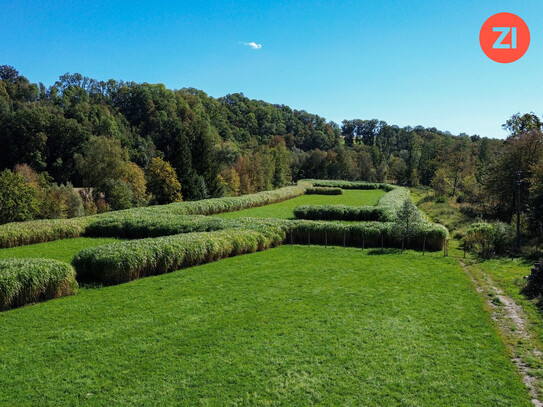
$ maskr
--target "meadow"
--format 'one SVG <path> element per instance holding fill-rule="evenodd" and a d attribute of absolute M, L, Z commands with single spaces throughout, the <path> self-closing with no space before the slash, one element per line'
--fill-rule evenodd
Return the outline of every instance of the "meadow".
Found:
<path fill-rule="evenodd" d="M 33 223 L 31 231 L 24 231 L 23 224 L 8 225 L 3 232 L 7 242 L 18 244 L 9 231 L 22 230 L 20 243 L 45 238 L 58 240 L 0 249 L 1 259 L 43 259 L 50 259 L 74 266 L 80 286 L 76 294 L 0 312 L 0 405 L 12 406 L 71 405 L 358 405 L 372 406 L 393 405 L 434 406 L 469 405 L 530 406 L 530 397 L 472 281 L 453 258 L 443 257 L 443 251 L 426 252 L 396 249 L 398 232 L 394 222 L 351 222 L 292 220 L 296 206 L 319 205 L 343 205 L 353 212 L 356 207 L 377 208 L 393 220 L 410 191 L 389 186 L 328 181 L 321 187 L 345 189 L 338 195 L 303 194 L 304 185 L 261 195 L 167 205 L 111 213 L 74 222 Z M 439 244 L 447 232 L 442 226 L 431 224 L 417 211 L 417 237 Z M 305 242 L 311 232 L 312 246 L 288 245 L 290 239 Z M 385 247 L 360 249 L 360 238 L 371 244 Z M 340 247 L 346 240 L 359 248 Z"/>
<path fill-rule="evenodd" d="M 267 251 L 231 258 L 159 276 L 142 279 L 127 284 L 82 291 L 77 295 L 0 313 L 0 405 L 36 406 L 47 405 L 147 405 L 153 404 L 172 405 L 420 405 L 431 406 L 476 405 L 530 406 L 529 397 L 469 280 L 454 261 L 434 253 L 423 257 L 416 252 L 377 254 L 369 250 L 291 246 L 284 246 Z"/>

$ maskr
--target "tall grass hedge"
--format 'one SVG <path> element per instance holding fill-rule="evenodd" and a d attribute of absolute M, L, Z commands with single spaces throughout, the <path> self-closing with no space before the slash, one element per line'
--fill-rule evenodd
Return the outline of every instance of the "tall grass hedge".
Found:
<path fill-rule="evenodd" d="M 158 237 L 177 234 L 195 232 L 205 232 L 214 231 L 236 226 L 237 223 L 224 219 L 198 215 L 190 215 L 192 216 L 151 213 L 140 214 L 122 213 L 113 214 L 113 213 L 97 220 L 89 225 L 86 229 L 85 236 L 90 237 L 116 237 L 126 239 L 138 239 L 150 237 Z"/>
<path fill-rule="evenodd" d="M 410 192 L 408 188 L 402 187 L 395 187 L 380 198 L 377 204 L 377 206 L 385 209 L 386 213 L 384 216 L 388 219 L 392 221 L 396 219 L 398 213 L 402 207 L 406 199 L 410 199 Z M 417 212 L 420 214 L 420 211 Z"/>
<path fill-rule="evenodd" d="M 360 181 L 354 181 L 332 180 L 320 180 L 308 179 L 302 181 L 310 183 L 315 187 L 328 187 L 346 189 L 370 190 L 377 189 L 382 189 L 386 191 L 390 191 L 397 187 L 392 185 L 383 183 L 376 183 Z"/>
<path fill-rule="evenodd" d="M 264 231 L 241 229 L 229 229 L 213 232 L 183 234 L 157 238 L 151 238 L 110 244 L 102 246 L 84 249 L 75 256 L 72 263 L 76 270 L 78 280 L 82 282 L 96 282 L 108 285 L 123 283 L 142 277 L 170 272 L 179 269 L 220 259 L 226 257 L 263 250 L 280 244 L 285 239 L 285 231 L 279 227 L 269 227 Z"/>
<path fill-rule="evenodd" d="M 84 233 L 86 226 L 92 222 L 94 218 L 88 217 L 84 218 L 41 220 L 22 222 L 17 222 L 0 225 L 0 248 L 6 248 L 50 241 L 69 238 L 75 238 L 80 236 Z"/>
<path fill-rule="evenodd" d="M 340 188 L 326 187 L 313 187 L 311 188 L 307 188 L 305 193 L 308 195 L 342 195 L 344 191 Z"/>
<path fill-rule="evenodd" d="M 201 200 L 175 203 L 164 205 L 130 209 L 123 211 L 118 213 L 143 214 L 153 212 L 157 212 L 162 214 L 185 215 L 210 215 L 241 210 L 249 208 L 263 206 L 287 200 L 303 195 L 310 184 L 302 182 L 297 185 L 285 187 L 279 189 L 267 191 L 235 197 L 228 197 L 205 199 Z"/>
<path fill-rule="evenodd" d="M 0 260 L 0 310 L 4 310 L 20 306 L 31 303 L 73 294 L 76 292 L 78 286 L 76 281 L 74 269 L 69 265 L 59 261 L 48 259 L 8 259 Z"/>
<path fill-rule="evenodd" d="M 383 221 L 388 212 L 382 207 L 376 206 L 356 206 L 334 205 L 301 205 L 294 208 L 293 212 L 297 219 L 318 220 L 333 220 L 356 221 Z"/>
<path fill-rule="evenodd" d="M 135 227 L 138 218 L 146 219 L 152 216 L 155 220 L 157 216 L 170 217 L 181 215 L 209 215 L 266 205 L 294 198 L 303 195 L 310 184 L 301 182 L 296 186 L 292 186 L 236 197 L 226 197 L 137 208 L 106 213 L 99 215 L 70 219 L 40 220 L 25 222 L 17 222 L 0 225 L 0 248 L 5 248 L 45 242 L 68 238 L 75 238 L 86 234 L 86 230 L 96 222 L 99 226 L 98 229 L 105 230 L 101 225 L 108 224 L 113 229 L 115 224 L 126 232 L 131 225 Z M 95 228 L 91 227 L 88 236 L 98 236 Z M 173 233 L 162 233 L 158 228 L 152 236 L 156 236 Z M 110 236 L 105 233 L 99 236 Z M 149 229 L 145 221 L 147 231 Z M 212 228 L 205 230 L 217 230 Z M 182 230 L 175 233 L 183 233 Z M 176 229 L 180 226 L 176 224 Z M 126 219 L 130 219 L 129 223 Z"/>
<path fill-rule="evenodd" d="M 310 244 L 321 245 L 342 245 L 358 247 L 402 247 L 403 238 L 401 229 L 395 222 L 361 222 L 348 224 L 338 222 L 322 221 L 296 220 L 290 221 L 286 241 L 288 243 Z M 412 235 L 408 241 L 404 243 L 406 248 L 410 248 L 418 250 L 439 250 L 443 248 L 443 243 L 448 234 L 447 229 L 441 225 L 429 223 L 418 223 L 413 226 Z"/>
<path fill-rule="evenodd" d="M 299 219 L 318 220 L 334 220 L 357 221 L 394 221 L 405 200 L 409 198 L 410 192 L 407 188 L 401 187 L 395 187 L 380 198 L 376 206 L 356 206 L 334 205 L 302 205 L 295 208 L 294 213 L 295 217 Z M 425 221 L 420 211 L 417 211 L 419 221 Z M 338 182 L 347 182 L 345 181 L 335 181 Z"/>
<path fill-rule="evenodd" d="M 489 258 L 494 255 L 503 256 L 511 249 L 513 242 L 513 231 L 510 225 L 500 222 L 486 223 L 488 222 L 477 222 L 470 225 L 467 231 L 464 239 L 464 243 L 467 249 L 476 253 L 482 257 Z"/>

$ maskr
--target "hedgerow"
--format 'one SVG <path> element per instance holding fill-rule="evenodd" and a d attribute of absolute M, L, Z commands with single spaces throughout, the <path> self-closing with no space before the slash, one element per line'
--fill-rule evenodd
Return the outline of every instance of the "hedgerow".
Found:
<path fill-rule="evenodd" d="M 70 219 L 40 220 L 25 222 L 17 222 L 0 225 L 0 248 L 4 248 L 45 242 L 68 238 L 75 238 L 83 235 L 87 227 L 97 222 L 99 229 L 104 230 L 103 225 L 108 224 L 112 229 L 120 228 L 129 235 L 128 229 L 132 226 L 136 227 L 139 218 L 144 219 L 149 216 L 156 220 L 158 216 L 191 215 L 208 215 L 215 214 L 271 204 L 303 195 L 310 184 L 301 182 L 296 186 L 291 186 L 269 191 L 237 197 L 230 197 L 218 198 L 156 206 L 144 207 L 106 213 L 99 215 Z M 110 236 L 106 234 L 97 235 L 96 228 L 91 228 L 89 236 Z M 152 236 L 156 236 L 173 233 L 161 233 L 158 228 Z M 147 232 L 149 229 L 147 222 L 143 219 Z M 125 219 L 130 219 L 127 225 Z M 166 227 L 163 221 L 161 227 Z M 179 224 L 176 224 L 175 228 L 179 228 Z M 217 230 L 211 228 L 203 230 Z M 184 233 L 182 230 L 175 233 Z M 124 222 L 124 226 L 119 226 Z"/>
<path fill-rule="evenodd" d="M 371 239 L 379 236 L 379 241 L 375 241 L 375 245 L 383 243 L 387 245 L 396 244 L 396 240 L 400 239 L 400 233 L 398 227 L 392 222 L 362 222 L 347 224 L 336 222 L 323 222 L 307 220 L 262 219 L 250 218 L 224 219 L 220 218 L 200 216 L 180 217 L 166 217 L 155 215 L 150 215 L 140 218 L 125 218 L 121 223 L 113 220 L 109 223 L 104 220 L 95 223 L 89 227 L 90 236 L 104 236 L 126 238 L 130 239 L 193 232 L 241 228 L 264 232 L 277 228 L 289 234 L 285 242 L 290 243 L 290 238 L 300 232 L 320 233 L 326 231 L 330 234 L 331 239 L 328 244 L 333 244 L 333 237 L 336 233 L 338 237 L 337 244 L 343 243 L 343 231 L 348 233 L 347 239 L 354 245 L 363 238 L 368 239 L 368 246 L 372 246 Z M 447 236 L 447 230 L 441 225 L 424 222 L 413 226 L 412 246 L 419 241 L 422 249 L 422 243 L 426 238 L 427 248 L 440 249 L 444 238 Z M 306 235 L 300 235 L 300 239 L 294 239 L 294 243 L 298 242 L 307 243 Z M 384 242 L 380 241 L 381 236 L 385 238 Z M 314 244 L 319 244 L 317 239 Z"/>
<path fill-rule="evenodd" d="M 342 195 L 344 191 L 340 188 L 326 187 L 313 187 L 311 188 L 307 188 L 305 193 L 308 195 Z"/>
<path fill-rule="evenodd" d="M 265 191 L 253 194 L 244 195 L 237 197 L 227 197 L 207 199 L 186 202 L 174 203 L 166 205 L 137 208 L 116 212 L 119 213 L 142 214 L 151 212 L 164 214 L 183 215 L 210 215 L 241 210 L 249 208 L 263 206 L 294 198 L 303 195 L 310 185 L 302 182 L 295 186 L 291 186 L 282 188 L 275 190 Z"/>
<path fill-rule="evenodd" d="M 151 213 L 140 214 L 124 213 L 118 213 L 116 214 L 110 214 L 99 219 L 90 224 L 86 229 L 85 236 L 90 237 L 115 237 L 127 239 L 137 239 L 151 237 L 158 237 L 183 233 L 216 231 L 227 228 L 232 222 L 228 220 L 199 215 L 190 215 L 192 216 Z"/>
<path fill-rule="evenodd" d="M 486 222 L 478 222 L 470 225 L 467 231 L 464 239 L 464 243 L 467 249 L 475 252 L 481 256 L 487 258 L 491 257 L 493 254 L 504 255 L 512 246 L 513 235 L 511 227 L 505 223 L 499 222 L 488 223 Z"/>
<path fill-rule="evenodd" d="M 348 224 L 336 222 L 297 220 L 289 222 L 289 229 L 286 241 L 287 243 L 343 245 L 361 247 L 401 247 L 402 237 L 401 229 L 395 222 L 361 222 Z M 440 250 L 443 246 L 443 242 L 448 233 L 446 228 L 439 224 L 423 223 L 418 223 L 413 226 L 411 239 L 407 243 L 407 247 L 415 249 Z"/>
<path fill-rule="evenodd" d="M 293 212 L 297 219 L 318 220 L 334 220 L 357 221 L 382 221 L 384 217 L 388 212 L 383 207 L 375 206 L 356 206 L 334 205 L 302 205 L 294 208 Z"/>
<path fill-rule="evenodd" d="M 59 261 L 48 259 L 8 259 L 0 260 L 0 310 L 4 310 L 35 302 L 42 301 L 63 296 L 74 294 L 78 287 L 75 277 L 74 269 L 69 265 Z"/>
<path fill-rule="evenodd" d="M 77 271 L 77 278 L 82 282 L 96 282 L 108 285 L 118 284 L 146 276 L 160 274 L 226 257 L 263 250 L 281 243 L 285 237 L 285 231 L 280 227 L 273 227 L 269 225 L 262 231 L 243 229 L 228 229 L 214 232 L 200 233 L 190 233 L 157 238 L 151 238 L 117 243 L 85 249 L 75 256 L 72 263 Z"/>
<path fill-rule="evenodd" d="M 387 220 L 392 220 L 396 219 L 398 211 L 400 210 L 403 204 L 406 199 L 410 199 L 410 193 L 409 189 L 402 187 L 395 187 L 380 198 L 376 206 L 383 208 L 385 210 L 385 214 L 382 216 L 385 216 Z"/>
<path fill-rule="evenodd" d="M 294 216 L 299 219 L 320 220 L 370 221 L 394 221 L 405 200 L 409 198 L 410 191 L 406 188 L 400 187 L 395 187 L 381 197 L 376 206 L 355 206 L 333 205 L 305 205 L 299 206 L 294 209 Z M 418 221 L 425 222 L 423 215 L 417 210 Z"/>
<path fill-rule="evenodd" d="M 0 225 L 0 248 L 5 248 L 26 245 L 68 238 L 75 238 L 82 235 L 86 226 L 92 222 L 94 218 L 90 217 L 83 218 L 43 220 L 39 220 L 24 222 L 17 222 Z"/>
<path fill-rule="evenodd" d="M 396 188 L 395 186 L 389 184 L 381 183 L 377 183 L 358 181 L 327 180 L 320 180 L 308 179 L 302 181 L 311 183 L 315 187 L 331 187 L 345 189 L 371 190 L 376 189 L 382 189 L 388 192 Z"/>

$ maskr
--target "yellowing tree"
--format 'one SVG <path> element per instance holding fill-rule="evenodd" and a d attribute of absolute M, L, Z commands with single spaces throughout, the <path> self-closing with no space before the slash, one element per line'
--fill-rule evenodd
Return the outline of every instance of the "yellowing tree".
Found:
<path fill-rule="evenodd" d="M 126 173 L 123 179 L 126 182 L 132 187 L 134 205 L 138 206 L 142 206 L 148 203 L 149 197 L 147 192 L 145 175 L 143 171 L 136 163 L 130 162 L 126 168 Z"/>
<path fill-rule="evenodd" d="M 240 176 L 239 175 L 235 168 L 231 167 L 231 168 L 223 170 L 219 175 L 221 183 L 225 186 L 226 190 L 226 196 L 237 196 L 240 194 L 241 184 Z"/>
<path fill-rule="evenodd" d="M 145 177 L 147 181 L 147 189 L 152 195 L 151 202 L 155 204 L 164 204 L 182 201 L 181 186 L 179 182 L 175 171 L 169 163 L 160 158 L 157 157 L 152 159 L 145 172 Z"/>

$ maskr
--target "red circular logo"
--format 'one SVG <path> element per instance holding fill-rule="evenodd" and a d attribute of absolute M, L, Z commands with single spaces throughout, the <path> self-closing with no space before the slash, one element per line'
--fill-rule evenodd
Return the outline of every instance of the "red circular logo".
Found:
<path fill-rule="evenodd" d="M 487 19 L 481 28 L 479 38 L 481 47 L 485 54 L 495 62 L 506 63 L 514 62 L 522 57 L 528 49 L 530 41 L 530 33 L 528 27 L 524 21 L 515 14 L 503 12 L 494 15 Z"/>

